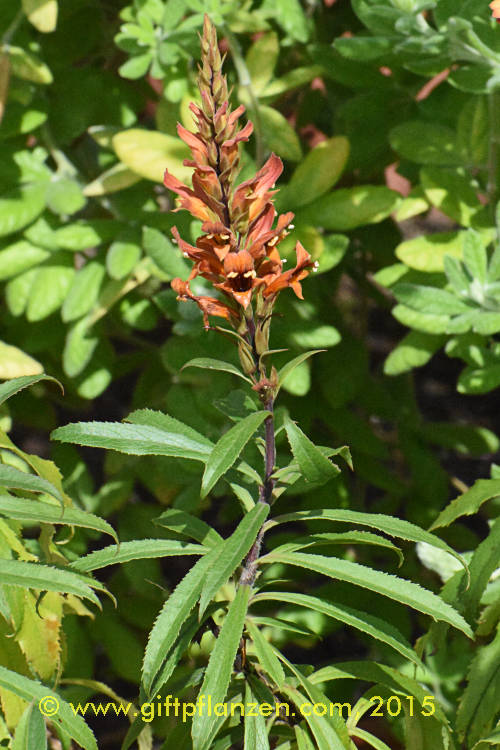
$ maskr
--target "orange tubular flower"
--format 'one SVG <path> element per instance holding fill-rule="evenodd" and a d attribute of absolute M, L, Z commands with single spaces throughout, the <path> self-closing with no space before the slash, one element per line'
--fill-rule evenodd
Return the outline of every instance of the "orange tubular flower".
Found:
<path fill-rule="evenodd" d="M 264 300 L 274 300 L 278 292 L 289 286 L 301 297 L 300 282 L 313 266 L 309 255 L 298 242 L 296 269 L 282 273 L 283 262 L 276 247 L 286 234 L 294 214 L 288 213 L 278 217 L 275 229 L 276 212 L 273 205 L 273 188 L 283 169 L 282 161 L 273 153 L 255 176 L 235 187 L 235 180 L 239 171 L 239 143 L 248 140 L 254 127 L 250 121 L 240 130 L 238 121 L 244 110 L 243 105 L 231 112 L 227 82 L 221 71 L 223 61 L 218 49 L 215 29 L 206 15 L 202 40 L 202 64 L 199 70 L 200 105 L 190 104 L 198 130 L 194 134 L 179 124 L 178 133 L 191 150 L 192 158 L 184 163 L 193 167 L 192 188 L 187 187 L 166 170 L 163 184 L 178 195 L 178 209 L 185 209 L 202 221 L 202 234 L 193 246 L 181 239 L 176 228 L 172 230 L 183 254 L 194 263 L 188 282 L 177 279 L 171 284 L 181 298 L 197 301 L 204 314 L 206 328 L 209 314 L 233 320 L 241 319 L 256 293 Z M 189 280 L 199 275 L 208 280 L 226 296 L 227 304 L 210 298 L 198 298 L 189 290 Z"/>
<path fill-rule="evenodd" d="M 497 19 L 497 22 L 500 22 L 500 0 L 493 0 L 489 5 L 492 11 L 492 14 L 493 18 Z"/>

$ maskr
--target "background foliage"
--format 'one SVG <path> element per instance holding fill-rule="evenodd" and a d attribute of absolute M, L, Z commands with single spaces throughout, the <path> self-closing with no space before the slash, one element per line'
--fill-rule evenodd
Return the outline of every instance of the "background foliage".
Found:
<path fill-rule="evenodd" d="M 185 212 L 171 215 L 172 195 L 160 184 L 165 167 L 181 180 L 191 171 L 181 164 L 188 154 L 175 129 L 177 121 L 192 126 L 188 104 L 197 98 L 198 32 L 208 11 L 227 51 L 226 69 L 235 107 L 240 101 L 255 124 L 255 135 L 243 153 L 243 180 L 258 168 L 272 150 L 285 161 L 276 201 L 279 211 L 295 211 L 295 231 L 280 246 L 291 257 L 298 238 L 319 263 L 319 273 L 307 279 L 304 303 L 283 294 L 273 323 L 272 346 L 289 350 L 275 355 L 277 367 L 313 348 L 327 351 L 305 358 L 284 381 L 276 414 L 278 466 L 285 466 L 294 447 L 290 417 L 319 446 L 350 446 L 354 473 L 345 468 L 329 483 L 298 477 L 277 502 L 278 515 L 314 510 L 384 514 L 436 531 L 438 536 L 465 557 L 468 575 L 454 557 L 409 535 L 400 576 L 438 594 L 464 617 L 474 639 L 386 598 L 383 613 L 426 664 L 417 668 L 383 639 L 375 639 L 366 625 L 380 614 L 380 599 L 369 589 L 315 576 L 314 597 L 364 613 L 364 629 L 292 596 L 252 613 L 253 663 L 263 665 L 269 684 L 283 686 L 283 668 L 269 642 L 301 670 L 287 681 L 283 696 L 322 691 L 331 699 L 356 703 L 373 694 L 435 695 L 442 719 L 372 717 L 350 725 L 348 739 L 337 726 L 342 747 L 488 749 L 499 745 L 499 447 L 497 388 L 500 386 L 500 245 L 499 244 L 500 32 L 483 1 L 343 0 L 0 0 L 0 743 L 13 749 L 26 746 L 26 732 L 42 738 L 40 715 L 29 705 L 43 681 L 60 699 L 85 701 L 101 693 L 141 701 L 141 667 L 149 632 L 167 596 L 193 565 L 179 554 L 205 543 L 206 527 L 183 526 L 201 515 L 212 531 L 229 539 L 250 507 L 251 473 L 244 479 L 235 468 L 200 502 L 200 464 L 174 455 L 126 455 L 48 441 L 49 431 L 68 422 L 136 420 L 145 408 L 160 410 L 196 430 L 210 445 L 259 406 L 233 373 L 181 367 L 193 358 L 210 357 L 238 364 L 231 343 L 214 331 L 205 332 L 196 306 L 178 303 L 167 281 L 187 276 L 187 264 L 169 237 L 174 222 L 185 239 L 195 240 L 200 228 Z M 394 573 L 394 548 L 386 536 L 360 538 L 360 517 L 335 526 L 304 514 L 298 530 L 325 555 Z M 270 533 L 267 581 L 293 578 L 295 597 L 310 591 L 310 554 L 296 547 L 276 553 L 278 545 L 297 544 L 297 533 L 290 525 Z M 191 698 L 218 639 L 193 625 L 185 652 L 162 690 Z M 190 728 L 160 719 L 142 729 L 141 747 L 190 747 Z M 271 748 L 329 747 L 323 728 L 275 725 Z M 51 724 L 48 743 L 56 736 L 90 749 L 94 740 L 86 723 L 61 709 L 61 724 Z M 226 726 L 214 747 L 265 747 L 261 727 Z M 88 719 L 101 747 L 118 747 L 125 735 L 124 721 Z M 119 566 L 110 556 L 94 568 L 86 555 L 111 544 L 115 528 L 124 554 L 140 559 Z M 259 466 L 259 448 L 249 442 L 244 455 L 248 466 Z M 211 607 L 237 600 L 229 581 Z M 64 385 L 64 395 L 44 372 Z"/>

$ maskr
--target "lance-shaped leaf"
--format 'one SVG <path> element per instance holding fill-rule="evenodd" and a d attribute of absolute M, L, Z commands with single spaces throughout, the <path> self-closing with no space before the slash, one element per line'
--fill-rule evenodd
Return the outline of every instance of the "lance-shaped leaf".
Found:
<path fill-rule="evenodd" d="M 211 700 L 213 705 L 224 701 L 226 695 L 243 629 L 251 588 L 243 584 L 237 590 L 235 598 L 231 603 L 209 660 L 204 679 L 199 695 Z M 193 750 L 209 750 L 219 725 L 215 716 L 208 716 L 208 711 L 200 711 L 194 715 L 192 727 Z"/>
<path fill-rule="evenodd" d="M 0 464 L 0 486 L 7 488 L 11 488 L 49 494 L 56 498 L 60 503 L 63 510 L 64 508 L 64 499 L 60 490 L 47 480 L 41 477 L 20 470 L 5 464 Z"/>
<path fill-rule="evenodd" d="M 22 497 L 15 497 L 7 495 L 0 495 L 0 514 L 12 519 L 29 523 L 44 523 L 69 525 L 92 529 L 110 535 L 118 544 L 118 538 L 112 526 L 104 520 L 92 514 L 76 508 L 64 508 L 62 514 L 60 507 L 55 505 Z"/>
<path fill-rule="evenodd" d="M 42 380 L 49 380 L 58 383 L 62 391 L 63 389 L 62 385 L 54 378 L 41 373 L 40 375 L 24 376 L 10 380 L 7 382 L 0 385 L 0 405 L 13 395 L 25 388 L 37 383 Z"/>
<path fill-rule="evenodd" d="M 18 586 L 25 588 L 31 588 L 41 591 L 54 591 L 62 593 L 71 593 L 81 598 L 85 598 L 100 606 L 99 601 L 91 587 L 103 590 L 103 586 L 98 582 L 68 570 L 38 563 L 15 560 L 0 559 L 0 578 L 2 584 Z"/>
<path fill-rule="evenodd" d="M 94 735 L 81 716 L 75 713 L 71 706 L 62 699 L 56 692 L 36 681 L 0 665 L 0 686 L 13 693 L 29 703 L 33 701 L 45 708 L 49 712 L 54 710 L 54 718 L 76 743 L 86 750 L 98 750 Z"/>
<path fill-rule="evenodd" d="M 458 560 L 467 572 L 467 566 L 463 558 L 441 539 L 434 535 L 405 520 L 400 519 L 384 514 L 376 514 L 340 509 L 320 509 L 300 511 L 275 517 L 266 524 L 268 529 L 277 524 L 296 521 L 315 520 L 326 520 L 334 522 L 352 523 L 371 527 L 383 532 L 389 536 L 415 542 L 424 542 L 447 552 Z"/>
<path fill-rule="evenodd" d="M 329 461 L 319 449 L 300 429 L 296 424 L 286 417 L 284 421 L 285 430 L 294 456 L 297 461 L 301 473 L 305 480 L 314 484 L 323 484 L 339 474 L 340 470 L 336 465 Z"/>
<path fill-rule="evenodd" d="M 285 681 L 285 674 L 280 662 L 269 643 L 264 637 L 259 627 L 250 620 L 247 620 L 246 627 L 252 640 L 259 663 L 262 668 L 272 679 L 278 687 L 282 687 Z"/>
<path fill-rule="evenodd" d="M 30 750 L 30 748 L 37 748 L 37 750 L 47 750 L 47 733 L 44 718 L 39 709 L 33 702 L 26 709 L 20 719 L 16 727 L 14 739 L 11 745 L 11 750 Z"/>
<path fill-rule="evenodd" d="M 164 557 L 186 555 L 203 555 L 207 550 L 202 545 L 187 543 L 182 541 L 165 539 L 141 539 L 121 543 L 119 547 L 115 545 L 111 545 L 80 558 L 70 564 L 70 568 L 83 572 L 88 572 L 116 564 L 121 564 L 135 560 L 160 558 Z"/>
<path fill-rule="evenodd" d="M 471 515 L 477 512 L 483 503 L 491 499 L 500 495 L 500 479 L 478 479 L 470 489 L 449 503 L 432 524 L 430 530 L 440 527 L 448 526 L 458 518 L 465 515 Z"/>
<path fill-rule="evenodd" d="M 471 663 L 468 675 L 468 683 L 460 702 L 457 717 L 457 729 L 461 740 L 468 739 L 467 746 L 471 746 L 480 739 L 482 735 L 491 730 L 500 709 L 500 628 L 493 641 L 487 645 L 479 649 Z"/>
<path fill-rule="evenodd" d="M 255 716 L 251 715 L 254 712 L 245 712 L 244 723 L 244 750 L 269 750 L 270 746 L 264 717 L 257 712 Z M 257 700 L 249 684 L 246 682 L 245 695 L 245 705 L 256 704 Z"/>
<path fill-rule="evenodd" d="M 142 681 L 145 692 L 149 696 L 152 684 L 163 663 L 176 640 L 183 624 L 198 600 L 207 572 L 213 562 L 216 552 L 216 547 L 196 563 L 172 592 L 163 606 L 150 632 L 145 652 L 142 671 Z"/>
<path fill-rule="evenodd" d="M 166 511 L 158 517 L 153 520 L 155 524 L 176 532 L 195 540 L 208 547 L 212 547 L 223 541 L 222 537 L 208 524 L 196 517 L 179 509 L 171 508 Z"/>
<path fill-rule="evenodd" d="M 200 598 L 200 613 L 202 614 L 221 586 L 226 583 L 229 577 L 249 551 L 256 538 L 259 531 L 269 512 L 269 505 L 265 503 L 258 503 L 245 515 L 232 535 L 216 548 L 217 553 L 206 579 Z"/>
<path fill-rule="evenodd" d="M 320 353 L 326 351 L 325 349 L 318 349 L 305 352 L 299 355 L 291 360 L 280 369 L 278 373 L 278 392 L 281 387 L 288 376 L 300 365 L 315 354 Z"/>
<path fill-rule="evenodd" d="M 400 567 L 404 561 L 404 556 L 400 549 L 389 540 L 379 535 L 368 532 L 354 530 L 346 533 L 332 533 L 328 532 L 312 534 L 302 537 L 297 538 L 290 542 L 285 543 L 273 549 L 272 552 L 291 551 L 296 551 L 307 547 L 316 546 L 321 546 L 333 544 L 347 544 L 351 545 L 360 544 L 364 544 L 384 547 L 393 552 L 398 556 L 399 563 Z"/>
<path fill-rule="evenodd" d="M 236 461 L 246 444 L 262 423 L 269 415 L 269 411 L 260 411 L 249 415 L 237 423 L 227 431 L 213 448 L 208 458 L 202 481 L 201 492 L 201 497 L 205 498 L 218 480 Z"/>
<path fill-rule="evenodd" d="M 211 452 L 212 444 L 209 440 L 191 428 L 170 416 L 144 408 L 132 413 L 128 418 L 129 423 L 109 422 L 83 422 L 70 424 L 57 429 L 52 433 L 51 437 L 62 442 L 74 443 L 87 446 L 103 448 L 133 455 L 160 455 L 191 459 L 206 462 Z"/>
<path fill-rule="evenodd" d="M 432 617 L 434 620 L 447 622 L 470 637 L 473 635 L 470 626 L 456 610 L 438 596 L 414 583 L 380 571 L 346 560 L 296 552 L 280 554 L 271 553 L 260 559 L 262 563 L 280 562 L 311 570 L 337 580 L 342 580 L 384 595 Z"/>
<path fill-rule="evenodd" d="M 280 601 L 311 609 L 352 627 L 388 645 L 418 666 L 422 666 L 422 663 L 408 641 L 404 637 L 393 625 L 378 617 L 343 604 L 332 604 L 314 596 L 282 591 L 265 591 L 255 595 L 252 602 L 263 601 Z"/>
<path fill-rule="evenodd" d="M 231 363 L 211 358 L 194 358 L 186 363 L 181 369 L 181 371 L 189 367 L 193 367 L 203 369 L 215 370 L 220 371 L 224 371 L 236 375 L 249 383 L 253 382 L 249 378 L 244 375 L 237 366 Z"/>

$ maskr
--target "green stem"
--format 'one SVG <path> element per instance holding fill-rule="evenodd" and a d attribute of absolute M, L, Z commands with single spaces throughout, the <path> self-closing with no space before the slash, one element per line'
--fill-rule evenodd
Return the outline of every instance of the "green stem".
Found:
<path fill-rule="evenodd" d="M 14 18 L 12 22 L 3 35 L 1 41 L 2 45 L 8 46 L 18 27 L 22 21 L 24 17 L 24 12 L 21 8 Z"/>

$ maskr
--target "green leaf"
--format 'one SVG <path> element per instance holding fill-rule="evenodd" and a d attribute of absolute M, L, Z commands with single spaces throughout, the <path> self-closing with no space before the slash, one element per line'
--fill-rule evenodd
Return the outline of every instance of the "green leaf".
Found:
<path fill-rule="evenodd" d="M 463 163 L 463 158 L 457 145 L 455 132 L 450 128 L 439 123 L 420 120 L 413 120 L 398 125 L 390 131 L 389 140 L 392 147 L 399 155 L 417 163 L 441 166 L 459 165 Z"/>
<path fill-rule="evenodd" d="M 50 256 L 50 252 L 43 248 L 37 246 L 26 240 L 20 240 L 0 251 L 0 281 L 4 281 L 14 277 L 27 270 L 40 264 Z"/>
<path fill-rule="evenodd" d="M 90 261 L 82 268 L 78 272 L 74 277 L 63 304 L 61 312 L 63 322 L 70 322 L 83 316 L 92 309 L 98 298 L 100 287 L 105 275 L 105 270 L 103 265 L 97 261 Z"/>
<path fill-rule="evenodd" d="M 3 584 L 31 588 L 42 591 L 46 590 L 73 594 L 81 598 L 87 599 L 99 605 L 99 601 L 90 586 L 103 589 L 98 582 L 65 569 L 42 564 L 17 560 L 0 559 L 0 575 Z"/>
<path fill-rule="evenodd" d="M 269 415 L 269 411 L 260 411 L 251 414 L 238 422 L 225 433 L 213 448 L 208 458 L 202 480 L 201 491 L 201 497 L 205 498 L 219 479 L 225 474 L 238 458 L 246 444 Z"/>
<path fill-rule="evenodd" d="M 487 537 L 476 548 L 470 562 L 470 586 L 461 582 L 456 604 L 471 622 L 476 619 L 480 602 L 490 579 L 498 568 L 500 543 L 500 519 L 497 519 L 493 524 Z"/>
<path fill-rule="evenodd" d="M 267 529 L 282 523 L 311 520 L 325 520 L 344 523 L 357 524 L 379 530 L 390 536 L 413 542 L 425 542 L 432 546 L 447 552 L 458 560 L 463 567 L 467 569 L 463 558 L 441 539 L 428 531 L 422 529 L 408 521 L 384 514 L 376 514 L 340 509 L 322 509 L 301 511 L 275 517 L 266 523 Z"/>
<path fill-rule="evenodd" d="M 240 585 L 237 590 L 235 598 L 231 603 L 212 651 L 199 695 L 211 696 L 213 706 L 225 699 L 242 633 L 251 589 L 245 585 Z M 219 724 L 206 712 L 197 712 L 193 718 L 192 728 L 193 750 L 207 750 L 211 745 Z"/>
<path fill-rule="evenodd" d="M 357 61 L 370 61 L 381 57 L 392 51 L 393 47 L 393 43 L 391 39 L 386 37 L 377 37 L 371 36 L 364 36 L 342 37 L 335 39 L 334 46 L 340 53 L 343 57 Z"/>
<path fill-rule="evenodd" d="M 142 673 L 142 683 L 147 696 L 151 696 L 153 682 L 170 650 L 174 644 L 185 621 L 199 598 L 206 575 L 217 553 L 217 547 L 199 560 L 184 577 L 172 592 L 163 606 L 150 632 L 145 652 Z"/>
<path fill-rule="evenodd" d="M 426 705 L 423 700 L 430 695 L 428 687 L 424 687 L 416 680 L 389 666 L 366 660 L 367 661 L 345 662 L 337 663 L 333 666 L 328 666 L 320 669 L 310 676 L 309 680 L 314 684 L 339 679 L 356 679 L 386 686 L 395 694 L 414 696 L 421 706 Z M 437 701 L 433 703 L 435 710 L 434 714 L 437 720 L 447 727 L 449 722 Z M 426 720 L 431 720 L 428 715 Z"/>
<path fill-rule="evenodd" d="M 12 396 L 24 389 L 43 380 L 47 380 L 52 381 L 58 384 L 62 391 L 62 386 L 56 378 L 43 374 L 38 375 L 30 375 L 12 379 L 7 382 L 0 385 L 0 406 Z"/>
<path fill-rule="evenodd" d="M 181 371 L 189 367 L 197 367 L 195 368 L 214 370 L 228 372 L 237 376 L 250 383 L 252 382 L 249 378 L 245 376 L 237 366 L 231 363 L 209 358 L 194 358 L 186 363 L 181 369 Z"/>
<path fill-rule="evenodd" d="M 89 572 L 112 565 L 126 563 L 134 560 L 149 559 L 186 555 L 203 555 L 208 550 L 203 546 L 182 541 L 161 539 L 141 539 L 120 543 L 120 546 L 112 545 L 95 551 L 79 558 L 70 564 L 71 568 L 80 572 Z"/>
<path fill-rule="evenodd" d="M 487 254 L 480 235 L 473 230 L 469 230 L 463 236 L 463 259 L 465 264 L 471 275 L 473 280 L 477 280 L 482 286 L 487 282 L 487 271 L 488 261 Z"/>
<path fill-rule="evenodd" d="M 401 201 L 401 196 L 396 192 L 384 186 L 375 186 L 367 185 L 340 189 L 318 199 L 312 204 L 301 210 L 297 217 L 301 222 L 313 224 L 332 231 L 345 231 L 369 224 L 379 223 L 388 217 L 391 213 L 397 209 Z"/>
<path fill-rule="evenodd" d="M 260 629 L 250 619 L 246 621 L 246 626 L 253 643 L 258 661 L 263 670 L 271 677 L 277 687 L 281 688 L 286 679 L 284 671 L 279 660 L 274 653 L 270 645 L 263 635 Z"/>
<path fill-rule="evenodd" d="M 457 519 L 465 515 L 471 515 L 477 512 L 484 502 L 496 497 L 500 496 L 500 479 L 478 479 L 470 489 L 453 500 L 439 515 L 432 524 L 429 529 L 431 531 L 436 528 L 448 526 Z"/>
<path fill-rule="evenodd" d="M 341 739 L 330 722 L 323 716 L 318 716 L 309 710 L 305 716 L 305 720 L 308 724 L 315 741 L 316 747 L 320 750 L 345 750 L 348 746 Z M 282 688 L 281 692 L 294 703 L 298 711 L 301 716 L 301 708 L 312 702 L 307 700 L 304 695 L 294 688 L 287 685 Z M 317 702 L 322 704 L 322 701 Z"/>
<path fill-rule="evenodd" d="M 21 230 L 36 219 L 43 210 L 45 205 L 45 198 L 46 186 L 43 184 L 33 184 L 21 185 L 7 192 L 0 195 L 0 236 L 5 236 Z"/>
<path fill-rule="evenodd" d="M 183 258 L 178 247 L 173 244 L 171 240 L 162 234 L 159 230 L 147 226 L 143 228 L 142 242 L 145 252 L 154 262 L 157 267 L 165 274 L 169 280 L 176 277 L 185 278 L 189 275 L 190 267 Z"/>
<path fill-rule="evenodd" d="M 300 4 L 299 0 L 275 0 L 272 5 L 274 17 L 276 21 L 291 38 L 299 42 L 307 42 L 309 38 L 309 22 Z"/>
<path fill-rule="evenodd" d="M 48 208 L 54 213 L 65 217 L 70 216 L 83 208 L 87 202 L 80 186 L 74 179 L 54 175 L 47 188 L 46 199 Z"/>
<path fill-rule="evenodd" d="M 19 721 L 16 728 L 14 740 L 12 741 L 11 750 L 30 750 L 35 747 L 38 750 L 47 750 L 47 733 L 44 719 L 39 709 L 39 707 L 31 703 L 26 709 Z"/>
<path fill-rule="evenodd" d="M 243 750 L 270 750 L 269 741 L 266 726 L 265 718 L 257 710 L 256 715 L 248 715 L 252 712 L 245 712 L 244 721 L 244 743 Z M 258 703 L 257 699 L 252 691 L 250 686 L 247 681 L 245 688 L 245 705 L 254 704 Z"/>
<path fill-rule="evenodd" d="M 495 389 L 500 385 L 500 364 L 494 364 L 479 368 L 467 367 L 460 375 L 457 382 L 457 389 L 459 393 L 474 394 L 481 394 L 486 393 Z"/>
<path fill-rule="evenodd" d="M 118 133 L 112 137 L 112 145 L 120 161 L 137 174 L 152 181 L 162 183 L 166 167 L 175 177 L 186 182 L 191 177 L 192 169 L 183 165 L 184 159 L 189 158 L 190 154 L 185 144 L 177 137 L 154 131 L 135 128 Z"/>
<path fill-rule="evenodd" d="M 103 448 L 133 455 L 156 455 L 173 456 L 206 462 L 211 453 L 212 444 L 200 434 L 170 416 L 146 409 L 134 412 L 127 418 L 130 423 L 106 422 L 83 422 L 66 425 L 55 430 L 51 435 L 52 439 L 86 446 Z"/>
<path fill-rule="evenodd" d="M 117 534 L 109 523 L 99 517 L 76 508 L 65 507 L 62 514 L 59 506 L 40 501 L 4 495 L 0 495 L 0 514 L 13 519 L 29 523 L 40 523 L 61 524 L 89 528 L 112 536 L 118 544 Z M 39 482 L 45 481 L 39 478 Z M 0 485 L 1 483 L 1 472 L 0 474 Z"/>
<path fill-rule="evenodd" d="M 67 295 L 76 272 L 73 263 L 73 259 L 65 254 L 54 254 L 51 259 L 50 265 L 45 265 L 38 270 L 31 286 L 25 317 L 31 322 L 37 322 L 43 320 L 61 307 Z"/>
<path fill-rule="evenodd" d="M 281 554 L 270 553 L 260 560 L 267 564 L 275 562 L 279 562 L 305 568 L 322 574 L 334 579 L 346 581 L 384 595 L 432 617 L 434 620 L 447 622 L 467 635 L 472 638 L 472 632 L 470 626 L 456 610 L 433 593 L 422 588 L 417 584 L 365 566 L 346 560 L 295 552 L 297 553 Z"/>
<path fill-rule="evenodd" d="M 94 735 L 81 716 L 75 713 L 69 704 L 64 701 L 57 693 L 38 682 L 4 667 L 0 665 L 0 686 L 18 696 L 29 703 L 34 700 L 37 704 L 43 701 L 42 705 L 51 710 L 57 708 L 57 721 L 63 730 L 85 750 L 98 750 Z"/>
<path fill-rule="evenodd" d="M 294 172 L 288 184 L 279 195 L 278 203 L 280 207 L 296 209 L 306 205 L 323 195 L 334 186 L 343 172 L 349 156 L 349 141 L 344 136 L 336 136 L 320 143 L 309 152 Z"/>
<path fill-rule="evenodd" d="M 94 219 L 77 221 L 63 226 L 55 231 L 55 240 L 58 247 L 65 250 L 77 251 L 81 251 L 98 246 L 104 242 L 112 240 L 123 229 L 123 224 L 118 221 L 109 219 Z"/>
<path fill-rule="evenodd" d="M 223 543 L 216 548 L 217 552 L 203 586 L 200 598 L 200 613 L 202 614 L 221 587 L 225 584 L 251 548 L 269 512 L 269 505 L 265 503 L 258 503 L 244 516 L 231 536 L 225 539 Z"/>
<path fill-rule="evenodd" d="M 471 663 L 468 675 L 468 683 L 462 695 L 457 712 L 457 731 L 461 740 L 467 739 L 467 744 L 470 748 L 476 742 L 491 731 L 500 710 L 500 628 L 493 641 L 487 645 L 478 649 Z"/>
<path fill-rule="evenodd" d="M 393 625 L 378 617 L 356 609 L 343 604 L 332 604 L 320 598 L 303 594 L 297 594 L 292 592 L 274 591 L 270 592 L 264 591 L 254 596 L 252 602 L 263 601 L 280 601 L 314 610 L 367 634 L 389 646 L 409 660 L 418 666 L 422 666 L 420 659 L 404 636 Z"/>
<path fill-rule="evenodd" d="M 393 376 L 406 372 L 416 367 L 420 367 L 424 365 L 430 360 L 432 356 L 445 342 L 445 337 L 441 336 L 424 333 L 417 331 L 410 331 L 389 355 L 384 364 L 384 374 Z"/>
<path fill-rule="evenodd" d="M 407 283 L 397 283 L 393 289 L 394 295 L 399 302 L 411 308 L 427 313 L 453 315 L 470 312 L 472 308 L 454 294 L 443 289 L 429 286 L 418 285 Z"/>
<path fill-rule="evenodd" d="M 112 167 L 101 174 L 96 178 L 85 186 L 83 190 L 83 195 L 87 197 L 97 197 L 108 194 L 117 192 L 135 184 L 141 180 L 140 175 L 128 168 L 126 165 L 119 162 Z"/>
<path fill-rule="evenodd" d="M 291 551 L 298 550 L 313 546 L 318 546 L 344 544 L 354 545 L 357 544 L 364 544 L 384 547 L 389 550 L 396 553 L 400 567 L 404 561 L 404 557 L 400 549 L 386 538 L 370 532 L 354 530 L 346 533 L 317 533 L 297 538 L 292 541 L 273 548 L 272 552 Z"/>
<path fill-rule="evenodd" d="M 480 456 L 486 453 L 496 453 L 500 447 L 500 440 L 494 433 L 484 427 L 462 424 L 438 422 L 429 422 L 422 425 L 419 432 L 428 442 L 448 448 L 456 452 L 473 456 Z"/>
<path fill-rule="evenodd" d="M 0 487 L 20 489 L 35 492 L 47 493 L 53 496 L 60 502 L 63 511 L 65 502 L 62 494 L 57 487 L 47 480 L 41 477 L 20 470 L 8 465 L 0 463 Z"/>
<path fill-rule="evenodd" d="M 286 417 L 284 421 L 284 425 L 291 448 L 293 454 L 298 463 L 303 478 L 308 482 L 319 485 L 323 484 L 338 475 L 340 471 L 337 466 L 324 456 L 322 452 L 309 439 L 295 423 Z"/>
<path fill-rule="evenodd" d="M 47 65 L 35 55 L 31 52 L 22 48 L 8 44 L 7 49 L 9 57 L 12 74 L 21 79 L 36 84 L 47 85 L 53 83 L 53 77 L 51 72 Z"/>
<path fill-rule="evenodd" d="M 325 349 L 318 349 L 302 353 L 291 360 L 280 369 L 278 373 L 278 392 L 281 387 L 285 381 L 292 372 L 300 365 L 315 354 L 320 353 L 326 351 Z"/>
<path fill-rule="evenodd" d="M 296 737 L 297 746 L 297 750 L 315 750 L 315 746 L 310 738 L 309 734 L 297 724 L 294 725 L 294 730 Z"/>
<path fill-rule="evenodd" d="M 447 254 L 444 258 L 444 270 L 448 280 L 456 294 L 459 295 L 467 294 L 470 286 L 470 280 L 466 273 L 460 260 L 453 256 Z"/>
<path fill-rule="evenodd" d="M 300 141 L 294 129 L 283 115 L 277 110 L 271 107 L 260 105 L 259 110 L 259 114 L 262 131 L 263 136 L 268 149 L 280 156 L 284 159 L 292 161 L 299 161 L 302 157 L 302 151 Z"/>
<path fill-rule="evenodd" d="M 450 318 L 446 315 L 441 315 L 429 314 L 418 311 L 401 304 L 397 304 L 392 310 L 393 316 L 402 324 L 409 328 L 413 328 L 422 333 L 434 335 L 447 333 Z M 400 366 L 405 366 L 406 352 L 401 352 L 401 361 Z M 407 352 L 412 358 L 420 356 L 411 352 Z"/>
<path fill-rule="evenodd" d="M 438 233 L 420 236 L 406 241 L 397 246 L 395 251 L 397 258 L 414 270 L 432 273 L 444 271 L 444 259 L 448 254 L 461 260 L 463 245 L 463 238 L 466 232 L 463 230 L 454 232 Z M 494 230 L 486 229 L 479 232 L 483 241 L 487 244 L 493 240 L 495 235 Z"/>
<path fill-rule="evenodd" d="M 141 256 L 141 249 L 139 245 L 131 241 L 117 239 L 109 248 L 106 257 L 106 268 L 111 278 L 119 280 L 126 278 L 134 269 Z"/>
<path fill-rule="evenodd" d="M 428 167 L 421 170 L 420 175 L 420 181 L 426 197 L 429 202 L 462 226 L 470 226 L 478 213 L 484 213 L 484 208 L 477 196 L 477 192 L 470 179 L 462 174 L 459 170 L 455 170 L 433 167 Z"/>
<path fill-rule="evenodd" d="M 260 36 L 250 47 L 246 56 L 246 66 L 251 79 L 252 89 L 257 96 L 263 91 L 272 78 L 273 74 L 279 54 L 279 42 L 277 32 L 271 31 Z"/>
<path fill-rule="evenodd" d="M 387 744 L 372 734 L 364 730 L 360 729 L 357 727 L 351 730 L 350 735 L 357 738 L 362 740 L 363 742 L 376 750 L 391 750 Z"/>
<path fill-rule="evenodd" d="M 91 361 L 99 344 L 99 337 L 89 326 L 89 322 L 88 318 L 83 318 L 70 328 L 67 335 L 62 355 L 62 362 L 64 371 L 68 376 L 73 378 L 81 374 Z M 70 309 L 70 314 L 73 314 L 72 303 L 68 305 Z M 78 278 L 79 274 L 75 278 L 75 282 Z"/>
<path fill-rule="evenodd" d="M 216 530 L 202 520 L 183 511 L 175 508 L 170 508 L 158 517 L 153 520 L 155 524 L 196 540 L 205 546 L 212 547 L 222 542 L 223 540 Z"/>
<path fill-rule="evenodd" d="M 339 343 L 341 339 L 341 335 L 337 329 L 330 325 L 319 325 L 309 326 L 302 328 L 299 324 L 289 335 L 289 339 L 294 346 L 303 348 L 316 347 L 332 347 Z"/>

